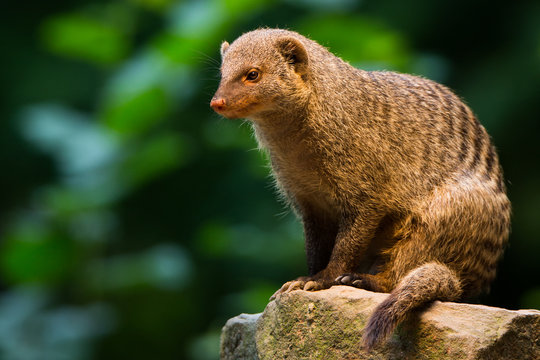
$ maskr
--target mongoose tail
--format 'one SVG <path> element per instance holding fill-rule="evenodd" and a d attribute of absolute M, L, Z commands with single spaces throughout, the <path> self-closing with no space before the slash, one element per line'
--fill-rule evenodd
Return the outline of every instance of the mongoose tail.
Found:
<path fill-rule="evenodd" d="M 364 346 L 369 350 L 385 340 L 393 331 L 397 325 L 409 315 L 411 311 L 434 300 L 449 301 L 458 300 L 462 292 L 461 284 L 455 273 L 445 265 L 435 262 L 431 262 L 418 267 L 412 270 L 399 282 L 397 286 L 385 300 L 379 305 L 371 316 L 364 331 Z"/>

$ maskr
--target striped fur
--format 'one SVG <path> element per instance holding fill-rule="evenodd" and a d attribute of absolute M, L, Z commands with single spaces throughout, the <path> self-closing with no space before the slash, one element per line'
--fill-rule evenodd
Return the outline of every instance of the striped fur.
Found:
<path fill-rule="evenodd" d="M 246 117 L 251 121 L 260 146 L 268 151 L 278 188 L 298 214 L 304 225 L 309 275 L 286 283 L 275 295 L 297 289 L 318 290 L 340 283 L 392 294 L 374 313 L 365 331 L 365 345 L 370 348 L 380 343 L 411 310 L 434 300 L 463 300 L 488 290 L 509 234 L 510 207 L 498 158 L 487 132 L 467 106 L 454 93 L 444 86 L 423 78 L 391 72 L 368 72 L 354 68 L 316 43 L 294 32 L 275 29 L 260 29 L 243 35 L 233 43 L 222 45 L 222 80 L 212 102 L 214 109 L 228 118 Z M 260 76 L 254 81 L 247 80 L 247 73 L 254 68 Z"/>

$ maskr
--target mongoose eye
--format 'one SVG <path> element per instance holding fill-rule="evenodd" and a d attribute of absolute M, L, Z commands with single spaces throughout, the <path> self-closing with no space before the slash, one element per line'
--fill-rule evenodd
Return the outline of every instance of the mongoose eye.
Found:
<path fill-rule="evenodd" d="M 253 69 L 249 71 L 246 76 L 246 80 L 250 81 L 254 81 L 258 79 L 259 77 L 259 71 L 254 69 Z"/>

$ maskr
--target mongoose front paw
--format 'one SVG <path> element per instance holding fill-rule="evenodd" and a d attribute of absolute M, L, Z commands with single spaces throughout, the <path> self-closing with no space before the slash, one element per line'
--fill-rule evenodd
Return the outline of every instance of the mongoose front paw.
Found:
<path fill-rule="evenodd" d="M 303 289 L 306 282 L 307 281 L 302 278 L 298 278 L 298 279 L 287 282 L 270 297 L 270 301 L 274 300 L 276 297 L 283 293 L 290 292 L 290 291 Z"/>
<path fill-rule="evenodd" d="M 281 294 L 290 292 L 296 290 L 314 291 L 326 289 L 337 283 L 333 280 L 323 279 L 317 279 L 310 277 L 299 277 L 298 279 L 291 281 L 287 282 L 278 290 L 272 295 L 270 299 L 271 301 Z"/>

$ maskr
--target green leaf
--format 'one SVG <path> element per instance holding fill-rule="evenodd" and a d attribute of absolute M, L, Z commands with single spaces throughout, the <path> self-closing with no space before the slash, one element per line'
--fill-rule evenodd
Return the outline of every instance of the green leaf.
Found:
<path fill-rule="evenodd" d="M 123 98 L 119 98 L 106 104 L 102 119 L 107 127 L 120 134 L 128 135 L 141 133 L 147 130 L 153 125 L 165 119 L 170 107 L 169 100 L 164 90 L 159 87 L 149 87 L 131 96 L 127 96 Z"/>
<path fill-rule="evenodd" d="M 136 151 L 132 152 L 122 165 L 120 169 L 120 176 L 128 186 L 136 186 L 160 175 L 175 167 L 184 164 L 189 155 L 189 148 L 187 140 L 179 134 L 173 134 L 165 133 L 155 137 L 138 146 Z"/>
<path fill-rule="evenodd" d="M 162 243 L 139 253 L 126 254 L 100 259 L 90 264 L 87 274 L 90 285 L 95 288 L 100 288 L 109 291 L 115 291 L 132 290 L 137 288 L 152 287 L 167 290 L 180 289 L 190 281 L 193 267 L 189 254 L 181 247 L 175 244 Z"/>
<path fill-rule="evenodd" d="M 120 29 L 94 19 L 77 14 L 67 14 L 58 16 L 48 19 L 43 25 L 41 30 L 42 41 L 48 50 L 55 53 L 69 57 L 81 59 L 100 64 L 113 64 L 124 58 L 128 51 L 129 46 L 126 37 Z"/>
<path fill-rule="evenodd" d="M 360 65 L 365 68 L 369 68 L 405 70 L 410 61 L 410 54 L 405 40 L 398 32 L 394 31 L 378 21 L 368 18 L 356 16 L 339 15 L 327 16 L 318 15 L 307 18 L 298 27 L 299 32 L 305 34 L 325 46 L 329 46 L 331 51 L 343 59 L 356 65 Z"/>
<path fill-rule="evenodd" d="M 58 234 L 53 233 L 47 230 L 27 224 L 27 226 L 18 228 L 12 233 L 8 235 L 2 247 L 0 258 L 0 264 L 4 279 L 12 283 L 57 283 L 71 274 L 78 258 L 77 253 L 76 244 L 68 239 Z"/>
<path fill-rule="evenodd" d="M 174 3 L 174 1 L 172 0 L 129 0 L 129 1 L 138 5 L 146 9 L 151 10 L 158 12 L 161 12 L 169 8 L 170 5 Z"/>
<path fill-rule="evenodd" d="M 239 15 L 248 13 L 252 13 L 269 4 L 274 1 L 268 0 L 222 0 L 223 8 L 231 15 Z"/>
<path fill-rule="evenodd" d="M 153 46 L 162 54 L 175 63 L 190 65 L 196 64 L 200 61 L 201 53 L 205 53 L 210 44 L 199 38 L 182 36 L 171 33 L 163 33 L 154 40 Z"/>

